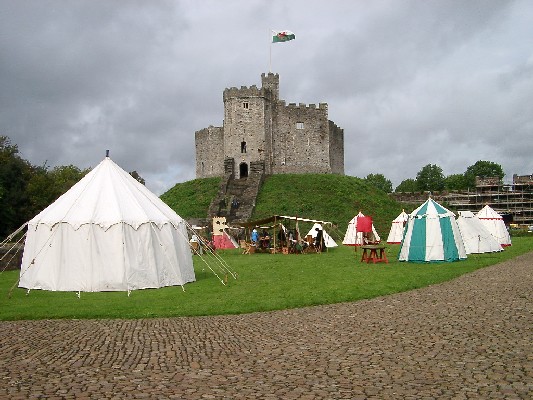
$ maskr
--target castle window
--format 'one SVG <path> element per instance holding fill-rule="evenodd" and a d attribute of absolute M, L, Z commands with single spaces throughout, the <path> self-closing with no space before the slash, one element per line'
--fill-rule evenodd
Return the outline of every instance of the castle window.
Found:
<path fill-rule="evenodd" d="M 246 153 L 246 143 L 247 142 L 243 141 L 241 143 L 241 153 Z"/>
<path fill-rule="evenodd" d="M 243 102 L 242 105 L 243 103 L 243 108 L 246 109 L 250 108 L 249 107 L 249 103 L 247 102 Z"/>
<path fill-rule="evenodd" d="M 297 122 L 296 125 L 296 129 L 304 129 L 304 123 L 302 122 Z"/>

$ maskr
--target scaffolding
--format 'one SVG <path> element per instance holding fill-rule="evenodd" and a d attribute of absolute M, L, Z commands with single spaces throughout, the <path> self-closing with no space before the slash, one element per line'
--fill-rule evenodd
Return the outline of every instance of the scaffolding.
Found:
<path fill-rule="evenodd" d="M 521 225 L 533 225 L 533 175 L 524 175 L 520 176 L 515 174 L 511 183 L 505 183 L 497 177 L 476 177 L 476 187 L 475 191 L 451 193 L 444 196 L 444 200 L 453 208 L 460 210 L 478 211 L 487 204 L 501 215 L 508 216 L 509 222 Z"/>

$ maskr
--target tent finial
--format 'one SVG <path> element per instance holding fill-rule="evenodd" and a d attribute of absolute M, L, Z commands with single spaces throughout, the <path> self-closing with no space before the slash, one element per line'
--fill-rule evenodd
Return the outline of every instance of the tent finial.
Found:
<path fill-rule="evenodd" d="M 110 157 L 109 156 L 109 152 L 111 151 L 107 150 L 106 151 L 106 158 Z"/>

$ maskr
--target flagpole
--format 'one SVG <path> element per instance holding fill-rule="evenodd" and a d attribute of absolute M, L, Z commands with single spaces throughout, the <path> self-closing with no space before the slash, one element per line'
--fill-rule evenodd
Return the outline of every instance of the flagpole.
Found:
<path fill-rule="evenodd" d="M 272 63 L 271 58 L 272 60 L 272 37 L 271 39 L 272 33 L 272 29 L 269 34 L 269 40 L 270 44 L 269 47 L 269 73 L 272 72 L 272 66 L 271 68 Z"/>

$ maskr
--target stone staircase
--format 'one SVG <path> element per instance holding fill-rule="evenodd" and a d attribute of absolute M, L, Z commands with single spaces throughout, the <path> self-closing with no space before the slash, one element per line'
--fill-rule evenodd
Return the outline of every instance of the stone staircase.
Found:
<path fill-rule="evenodd" d="M 251 162 L 248 177 L 239 179 L 235 179 L 233 167 L 233 159 L 229 159 L 225 161 L 225 174 L 221 184 L 217 195 L 210 205 L 208 214 L 210 219 L 216 216 L 224 216 L 229 224 L 235 224 L 248 221 L 251 217 L 255 207 L 256 199 L 264 178 L 264 162 Z"/>

